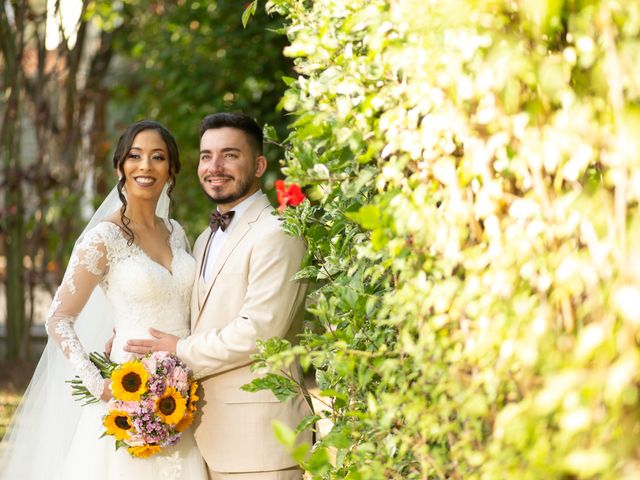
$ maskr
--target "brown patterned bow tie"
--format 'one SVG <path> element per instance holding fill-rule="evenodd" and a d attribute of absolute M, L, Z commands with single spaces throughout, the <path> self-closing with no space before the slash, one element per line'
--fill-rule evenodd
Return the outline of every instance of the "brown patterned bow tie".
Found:
<path fill-rule="evenodd" d="M 217 210 L 214 210 L 210 217 L 210 227 L 213 234 L 220 228 L 223 232 L 227 229 L 236 211 L 230 211 L 226 213 L 221 213 Z"/>

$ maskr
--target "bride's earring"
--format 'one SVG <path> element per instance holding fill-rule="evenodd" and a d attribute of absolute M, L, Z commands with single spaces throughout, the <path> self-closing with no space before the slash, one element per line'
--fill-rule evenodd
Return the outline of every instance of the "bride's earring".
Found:
<path fill-rule="evenodd" d="M 122 182 L 123 176 L 123 175 L 118 169 L 117 173 L 118 179 L 118 183 L 119 185 L 121 181 Z M 121 185 L 120 191 L 124 194 L 126 195 L 126 184 L 124 183 L 122 183 L 122 187 Z"/>

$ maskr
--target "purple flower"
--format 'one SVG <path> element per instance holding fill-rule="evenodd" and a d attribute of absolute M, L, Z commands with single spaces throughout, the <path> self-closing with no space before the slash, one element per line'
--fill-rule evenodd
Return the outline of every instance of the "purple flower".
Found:
<path fill-rule="evenodd" d="M 140 446 L 146 444 L 160 445 L 162 447 L 175 445 L 181 437 L 181 432 L 176 431 L 175 426 L 166 424 L 160 416 L 156 414 L 156 401 L 165 391 L 168 386 L 174 387 L 186 398 L 189 392 L 189 378 L 191 374 L 185 363 L 180 360 L 174 355 L 167 352 L 154 352 L 140 359 L 144 367 L 149 372 L 148 388 L 139 401 L 126 402 L 117 400 L 111 400 L 108 405 L 110 409 L 118 409 L 126 411 L 131 421 L 132 427 L 128 439 L 124 442 L 130 446 Z"/>

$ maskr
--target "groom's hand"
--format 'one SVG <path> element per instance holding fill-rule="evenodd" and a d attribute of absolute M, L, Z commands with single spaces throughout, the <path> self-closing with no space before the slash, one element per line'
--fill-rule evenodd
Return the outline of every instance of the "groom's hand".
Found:
<path fill-rule="evenodd" d="M 179 337 L 151 328 L 148 330 L 155 339 L 134 339 L 128 340 L 126 345 L 124 346 L 124 350 L 131 353 L 142 354 L 142 355 L 157 351 L 166 351 L 175 354 L 176 352 L 176 348 Z"/>

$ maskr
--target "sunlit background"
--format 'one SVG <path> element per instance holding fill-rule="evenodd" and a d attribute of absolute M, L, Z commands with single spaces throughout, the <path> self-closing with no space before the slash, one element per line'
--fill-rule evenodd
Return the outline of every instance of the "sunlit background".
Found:
<path fill-rule="evenodd" d="M 140 117 L 157 118 L 176 134 L 184 163 L 175 197 L 174 216 L 184 224 L 191 238 L 205 226 L 209 205 L 194 179 L 198 123 L 207 112 L 230 109 L 247 111 L 269 126 L 271 169 L 263 187 L 271 195 L 277 175 L 300 187 L 308 199 L 282 212 L 286 231 L 305 237 L 310 250 L 299 276 L 311 282 L 306 332 L 296 348 L 272 340 L 263 346 L 260 358 L 277 370 L 297 355 L 318 387 L 319 416 L 329 431 L 310 449 L 296 449 L 298 459 L 313 478 L 402 479 L 630 480 L 640 478 L 640 348 L 640 0 L 270 0 L 265 2 L 128 0 L 83 2 L 0 2 L 2 94 L 0 253 L 5 319 L 2 374 L 12 409 L 29 374 L 28 366 L 42 344 L 41 318 L 85 218 L 115 182 L 109 159 L 117 133 Z M 243 12 L 255 6 L 257 14 L 242 28 Z M 280 431 L 280 437 L 293 448 L 295 432 Z"/>

